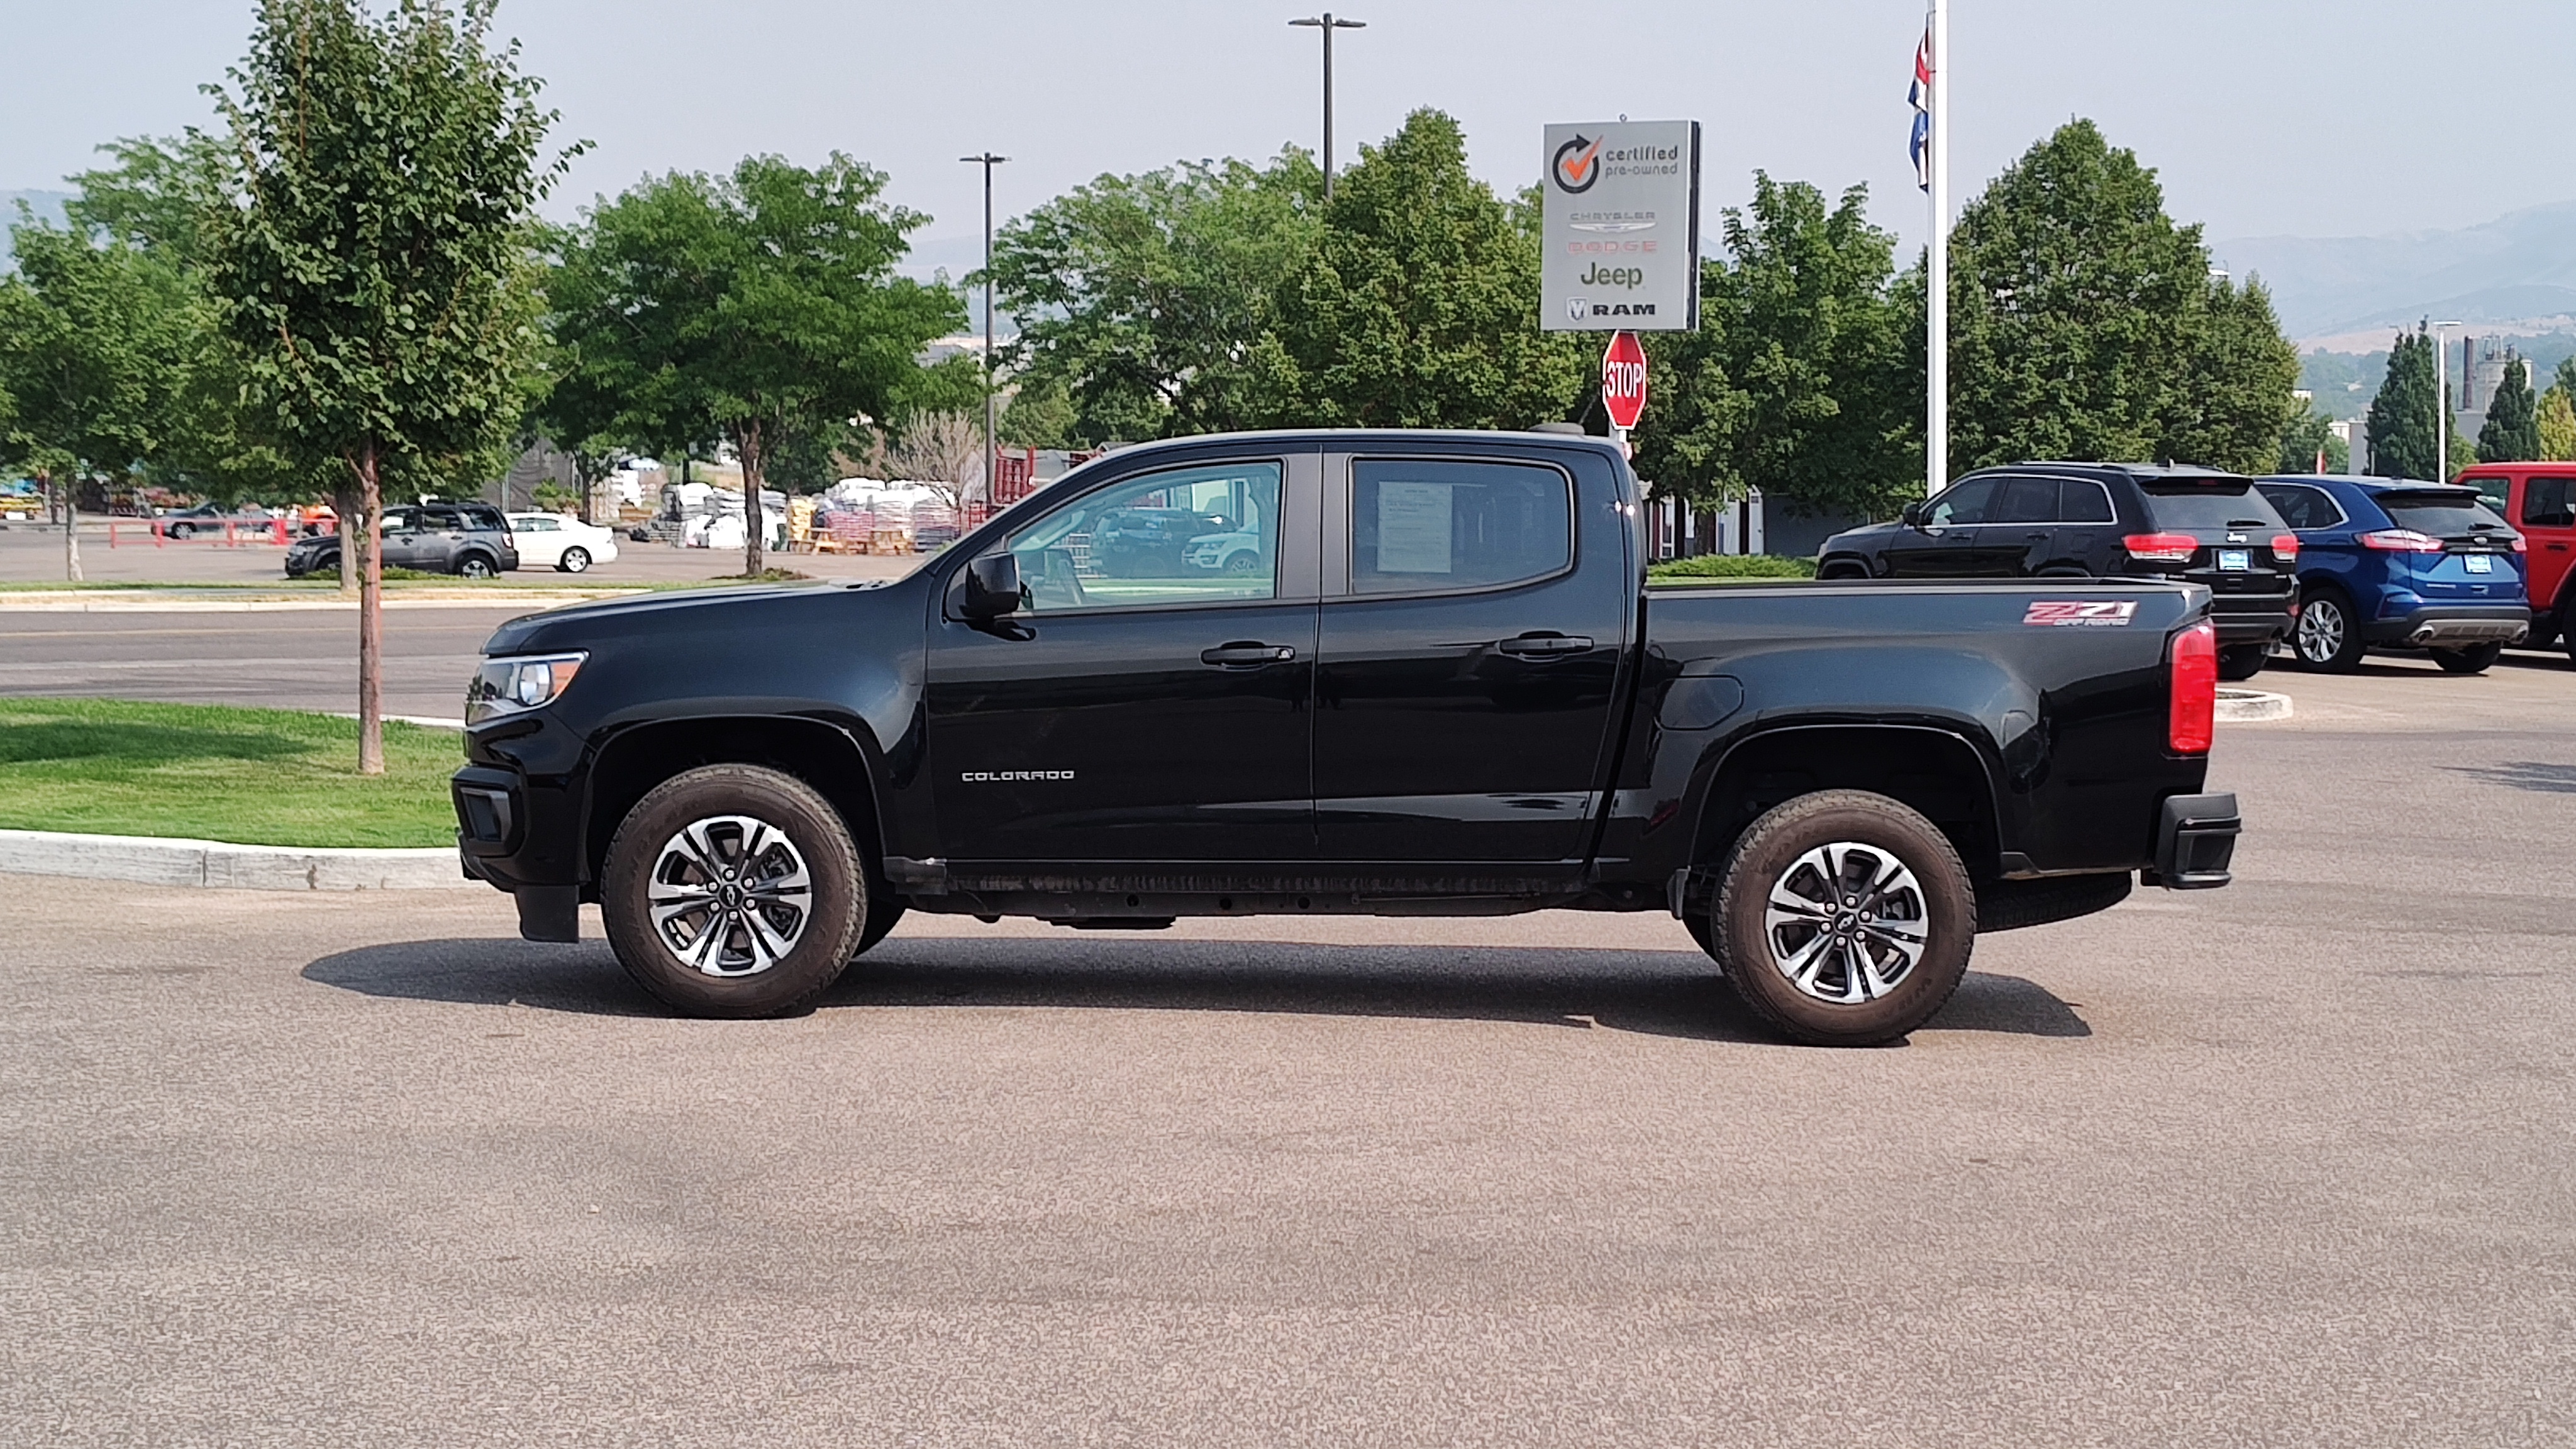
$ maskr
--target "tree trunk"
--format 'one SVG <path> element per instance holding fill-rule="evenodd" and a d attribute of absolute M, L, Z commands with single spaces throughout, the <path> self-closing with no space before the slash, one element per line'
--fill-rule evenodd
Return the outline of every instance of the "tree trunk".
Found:
<path fill-rule="evenodd" d="M 64 487 L 65 519 L 65 556 L 67 580 L 77 583 L 84 579 L 77 538 L 77 477 Z"/>
<path fill-rule="evenodd" d="M 759 424 L 755 422 L 745 425 L 737 435 L 736 445 L 742 469 L 746 519 L 745 577 L 755 578 L 764 571 L 763 546 L 765 542 L 765 511 L 762 506 L 762 433 Z"/>
<path fill-rule="evenodd" d="M 381 492 L 376 449 L 372 439 L 363 444 L 357 463 L 360 491 L 357 541 L 362 555 L 359 579 L 359 773 L 363 776 L 382 775 L 386 770 L 382 736 L 382 617 Z M 343 556 L 348 553 L 349 533 L 343 522 Z"/>
<path fill-rule="evenodd" d="M 352 484 L 344 483 L 333 488 L 332 503 L 335 514 L 335 525 L 340 541 L 338 556 L 341 592 L 354 596 L 358 589 L 360 558 L 352 523 L 358 517 L 360 504 L 358 491 Z"/>

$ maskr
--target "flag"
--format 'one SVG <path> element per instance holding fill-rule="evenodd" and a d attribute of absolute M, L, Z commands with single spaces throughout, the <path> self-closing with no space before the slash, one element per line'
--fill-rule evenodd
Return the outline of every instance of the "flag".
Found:
<path fill-rule="evenodd" d="M 1929 19 L 1917 52 L 1909 97 L 1914 113 L 1909 150 L 1915 168 L 1919 188 L 1928 192 L 1931 185 L 1929 143 L 1931 121 L 1930 106 L 1930 90 L 1933 82 L 1931 48 L 1932 40 Z"/>

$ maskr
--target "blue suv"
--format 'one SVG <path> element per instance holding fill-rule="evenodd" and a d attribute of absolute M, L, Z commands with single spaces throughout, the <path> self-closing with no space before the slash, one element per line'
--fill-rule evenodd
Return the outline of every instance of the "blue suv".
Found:
<path fill-rule="evenodd" d="M 2525 543 L 2521 536 L 2488 508 L 2474 488 L 2404 480 L 2339 476 L 2278 475 L 2258 480 L 2257 486 L 2298 537 L 2299 612 L 2288 643 L 2306 668 L 2335 672 L 2351 671 L 2368 648 L 2422 648 L 2448 673 L 2475 674 L 2488 668 L 2506 645 L 2522 642 L 2532 625 L 2525 593 Z"/>

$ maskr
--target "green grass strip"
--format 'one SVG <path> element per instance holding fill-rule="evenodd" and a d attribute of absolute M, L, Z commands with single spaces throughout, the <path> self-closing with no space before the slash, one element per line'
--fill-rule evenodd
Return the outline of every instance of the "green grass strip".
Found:
<path fill-rule="evenodd" d="M 0 828 L 195 838 L 236 843 L 317 847 L 431 847 L 452 844 L 455 829 L 446 778 L 463 763 L 461 737 L 454 731 L 390 722 L 383 727 L 388 773 L 371 779 L 357 775 L 357 722 L 324 715 L 280 710 L 85 699 L 0 699 Z"/>
<path fill-rule="evenodd" d="M 1649 582 L 1691 583 L 1813 579 L 1818 567 L 1813 559 L 1773 555 L 1706 555 L 1653 563 L 1648 569 Z"/>

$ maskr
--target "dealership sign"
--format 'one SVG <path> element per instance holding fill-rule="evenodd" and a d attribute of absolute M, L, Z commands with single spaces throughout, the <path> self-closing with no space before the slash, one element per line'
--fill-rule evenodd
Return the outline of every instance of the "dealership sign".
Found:
<path fill-rule="evenodd" d="M 1689 330 L 1698 326 L 1699 123 L 1693 121 L 1556 124 L 1545 127 L 1544 232 L 1542 323 L 1543 330 L 1654 331 Z"/>

